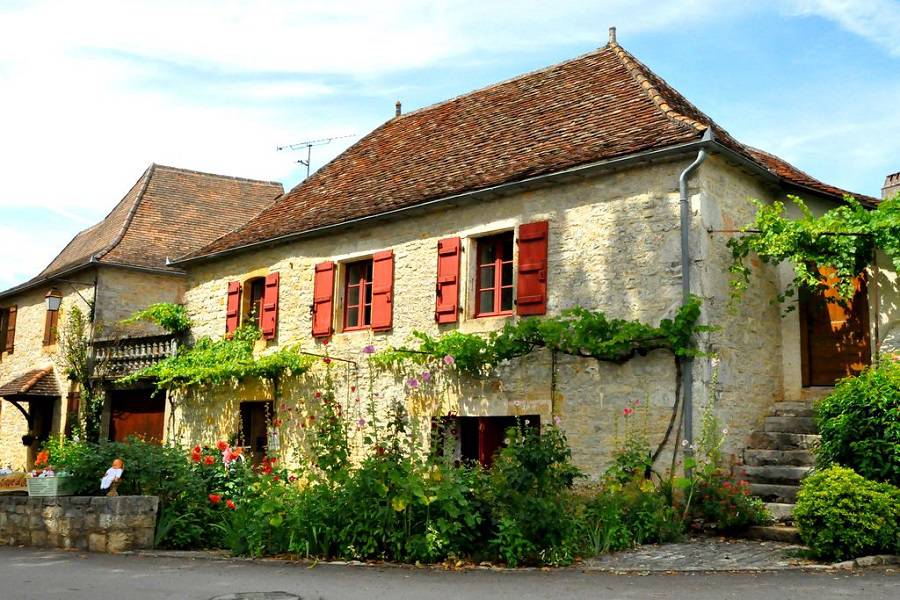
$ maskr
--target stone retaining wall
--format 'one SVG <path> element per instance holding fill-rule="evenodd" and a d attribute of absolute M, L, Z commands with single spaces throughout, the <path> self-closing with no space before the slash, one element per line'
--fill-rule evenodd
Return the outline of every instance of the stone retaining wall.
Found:
<path fill-rule="evenodd" d="M 158 507 L 158 498 L 154 496 L 83 497 L 50 497 L 0 496 L 0 545 L 20 545 L 40 547 L 70 548 L 113 553 L 136 549 L 152 548 Z"/>

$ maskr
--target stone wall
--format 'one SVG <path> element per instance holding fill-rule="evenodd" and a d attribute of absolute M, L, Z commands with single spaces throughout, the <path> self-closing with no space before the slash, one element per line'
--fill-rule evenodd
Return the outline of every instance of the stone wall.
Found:
<path fill-rule="evenodd" d="M 165 334 L 166 332 L 155 324 L 142 321 L 124 326 L 119 323 L 136 312 L 156 303 L 182 303 L 186 279 L 182 276 L 156 274 L 120 268 L 107 267 L 100 270 L 97 287 L 97 299 L 96 323 L 103 329 L 97 333 L 102 337 L 118 336 L 135 337 Z"/>
<path fill-rule="evenodd" d="M 158 501 L 156 496 L 82 497 L 50 497 L 0 496 L 0 544 L 87 550 L 113 553 L 153 547 Z"/>
<path fill-rule="evenodd" d="M 0 356 L 0 384 L 5 383 L 27 372 L 52 366 L 64 401 L 70 385 L 57 362 L 58 344 L 47 346 L 43 344 L 46 314 L 45 294 L 54 286 L 49 284 L 1 300 L 0 306 L 17 305 L 17 312 L 14 353 L 10 354 L 3 352 Z M 4 400 L 0 400 L 0 465 L 22 470 L 28 466 L 28 449 L 21 444 L 21 437 L 27 433 L 27 424 L 23 415 L 12 405 Z M 93 298 L 93 279 L 93 272 L 87 271 L 72 277 L 85 285 L 60 284 L 56 287 L 63 296 L 58 320 L 59 328 L 63 326 L 72 307 L 76 306 L 89 317 L 90 306 L 77 294 L 76 289 L 87 301 Z M 56 401 L 53 420 L 53 431 L 61 431 L 65 426 L 65 406 Z"/>

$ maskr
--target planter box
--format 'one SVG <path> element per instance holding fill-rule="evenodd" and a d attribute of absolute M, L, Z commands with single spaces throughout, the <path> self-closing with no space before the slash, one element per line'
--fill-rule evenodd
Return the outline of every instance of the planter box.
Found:
<path fill-rule="evenodd" d="M 27 479 L 27 487 L 29 497 L 46 497 L 67 496 L 72 495 L 71 487 L 67 477 L 48 477 L 44 478 L 36 477 L 31 477 Z"/>

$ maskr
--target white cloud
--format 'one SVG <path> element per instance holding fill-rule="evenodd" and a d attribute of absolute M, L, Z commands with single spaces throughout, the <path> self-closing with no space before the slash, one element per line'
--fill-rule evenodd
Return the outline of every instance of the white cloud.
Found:
<path fill-rule="evenodd" d="M 820 16 L 837 22 L 840 26 L 881 46 L 896 56 L 900 56 L 900 3 L 895 0 L 792 0 L 791 5 L 795 14 Z"/>

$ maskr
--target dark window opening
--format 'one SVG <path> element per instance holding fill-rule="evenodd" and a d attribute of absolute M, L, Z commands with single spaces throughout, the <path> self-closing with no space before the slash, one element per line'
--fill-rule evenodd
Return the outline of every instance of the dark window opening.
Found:
<path fill-rule="evenodd" d="M 507 315 L 512 313 L 513 304 L 513 231 L 477 239 L 476 307 L 475 316 L 490 316 Z"/>
<path fill-rule="evenodd" d="M 447 456 L 451 456 L 456 463 L 479 463 L 486 468 L 493 464 L 495 454 L 506 445 L 506 432 L 510 427 L 531 428 L 540 428 L 540 415 L 524 415 L 519 417 L 511 416 L 481 417 L 438 417 L 432 419 L 432 451 Z"/>
<path fill-rule="evenodd" d="M 347 264 L 346 268 L 344 304 L 344 330 L 362 329 L 371 325 L 372 283 L 373 261 L 370 259 Z"/>
<path fill-rule="evenodd" d="M 265 291 L 265 278 L 254 278 L 245 283 L 246 302 L 242 318 L 242 323 L 252 323 L 261 328 L 261 322 L 262 304 Z"/>
<path fill-rule="evenodd" d="M 241 426 L 238 436 L 238 445 L 248 454 L 254 466 L 258 466 L 266 455 L 269 444 L 269 431 L 273 416 L 274 405 L 272 401 L 253 401 L 251 402 L 241 402 L 240 407 Z"/>

